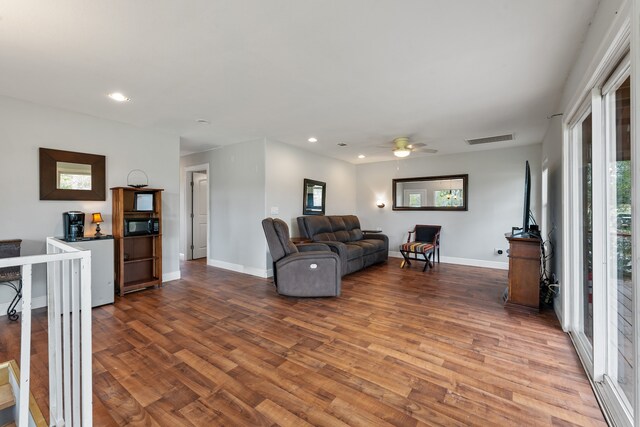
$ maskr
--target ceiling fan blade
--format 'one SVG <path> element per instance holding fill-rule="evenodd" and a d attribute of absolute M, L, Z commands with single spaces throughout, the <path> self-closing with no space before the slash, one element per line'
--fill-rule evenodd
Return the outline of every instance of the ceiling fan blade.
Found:
<path fill-rule="evenodd" d="M 407 148 L 412 149 L 421 148 L 419 147 L 424 147 L 427 145 L 424 143 L 412 143 L 408 145 Z"/>
<path fill-rule="evenodd" d="M 428 153 L 433 154 L 438 152 L 438 150 L 437 149 L 421 148 L 419 149 L 412 150 L 415 152 L 420 153 Z"/>
<path fill-rule="evenodd" d="M 383 148 L 388 149 L 393 148 L 396 146 L 392 143 L 386 143 L 384 144 L 376 145 L 373 147 L 379 148 Z"/>

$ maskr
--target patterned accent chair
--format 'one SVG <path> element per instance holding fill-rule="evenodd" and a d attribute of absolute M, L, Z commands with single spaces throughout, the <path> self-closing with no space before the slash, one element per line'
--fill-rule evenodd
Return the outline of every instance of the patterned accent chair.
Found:
<path fill-rule="evenodd" d="M 261 222 L 273 261 L 273 276 L 278 294 L 296 297 L 320 297 L 339 296 L 341 289 L 341 265 L 339 256 L 331 251 L 327 245 L 315 243 L 304 243 L 296 245 L 290 241 L 288 225 L 280 219 L 266 218 Z"/>
<path fill-rule="evenodd" d="M 441 226 L 437 225 L 416 225 L 413 230 L 409 231 L 407 242 L 400 245 L 400 251 L 403 257 L 401 268 L 406 265 L 411 266 L 411 260 L 425 262 L 423 273 L 429 267 L 433 267 L 433 262 L 437 254 L 437 262 L 440 263 L 440 238 Z M 412 242 L 411 238 L 413 234 L 414 238 Z"/>

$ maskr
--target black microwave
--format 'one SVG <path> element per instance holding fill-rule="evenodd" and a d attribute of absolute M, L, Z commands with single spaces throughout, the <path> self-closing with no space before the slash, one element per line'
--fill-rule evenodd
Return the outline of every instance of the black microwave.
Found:
<path fill-rule="evenodd" d="M 124 220 L 124 236 L 149 235 L 155 235 L 159 234 L 159 230 L 160 226 L 158 218 L 150 218 L 146 219 L 136 218 L 129 218 Z"/>

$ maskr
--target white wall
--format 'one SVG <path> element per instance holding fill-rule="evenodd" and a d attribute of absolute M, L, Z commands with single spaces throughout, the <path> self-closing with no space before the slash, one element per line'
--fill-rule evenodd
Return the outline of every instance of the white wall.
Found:
<path fill-rule="evenodd" d="M 551 241 L 554 247 L 555 254 L 549 265 L 551 271 L 561 280 L 565 264 L 570 261 L 563 258 L 563 225 L 562 221 L 563 199 L 562 181 L 563 167 L 563 123 L 570 118 L 566 114 L 585 94 L 588 81 L 592 76 L 596 66 L 604 56 L 614 37 L 620 30 L 627 14 L 622 10 L 630 5 L 626 0 L 601 0 L 593 18 L 582 48 L 571 70 L 562 94 L 561 101 L 556 110 L 560 113 L 565 113 L 561 119 L 557 117 L 552 119 L 542 145 L 542 162 L 547 165 L 549 178 L 547 188 L 542 190 L 548 193 L 549 209 L 546 214 L 549 222 L 548 231 L 555 229 L 551 236 Z M 556 312 L 561 321 L 563 320 L 563 300 L 562 283 L 560 283 L 560 296 L 554 302 Z"/>
<path fill-rule="evenodd" d="M 266 216 L 277 217 L 287 222 L 292 236 L 299 236 L 297 221 L 297 216 L 302 216 L 303 194 L 303 183 L 305 178 L 325 182 L 326 186 L 326 200 L 325 215 L 356 214 L 356 166 L 347 162 L 319 155 L 279 142 L 268 140 L 266 155 Z M 278 214 L 272 214 L 272 208 L 278 208 Z"/>
<path fill-rule="evenodd" d="M 544 237 L 550 240 L 553 250 L 552 258 L 547 265 L 548 273 L 555 273 L 558 278 L 560 277 L 562 254 L 562 235 L 563 231 L 562 216 L 562 199 L 563 195 L 562 186 L 562 117 L 558 116 L 551 119 L 549 127 L 542 146 L 542 166 L 547 169 L 548 178 L 547 187 L 541 190 L 546 193 L 547 201 L 547 206 L 542 213 L 545 217 L 547 226 L 542 231 Z"/>
<path fill-rule="evenodd" d="M 261 224 L 262 219 L 269 216 L 281 218 L 289 224 L 292 237 L 298 234 L 296 218 L 302 215 L 303 179 L 307 178 L 327 182 L 326 214 L 350 214 L 356 211 L 355 190 L 355 165 L 309 152 L 275 141 L 262 139 L 253 141 L 225 146 L 214 150 L 181 157 L 181 170 L 194 165 L 209 164 L 210 206 L 210 258 L 207 264 L 264 277 L 271 275 L 271 261 Z M 181 211 L 184 211 L 187 202 L 185 172 L 181 172 Z M 181 252 L 186 253 L 187 239 L 181 236 L 180 244 Z M 182 218 L 181 230 L 186 230 L 186 218 Z M 278 214 L 272 214 L 272 207 L 277 208 Z"/>
<path fill-rule="evenodd" d="M 180 187 L 182 192 L 181 203 L 181 212 L 185 213 L 186 197 L 184 167 L 205 164 L 209 164 L 210 243 L 208 264 L 259 276 L 265 276 L 267 263 L 265 249 L 266 244 L 261 224 L 265 210 L 265 141 L 262 139 L 253 141 L 224 146 L 218 149 L 181 157 Z M 186 254 L 186 240 L 183 235 L 180 251 Z M 181 232 L 186 232 L 186 224 L 182 221 Z"/>
<path fill-rule="evenodd" d="M 106 155 L 106 187 L 125 186 L 128 172 L 133 169 L 142 169 L 148 174 L 150 186 L 164 188 L 163 199 L 163 275 L 165 279 L 179 278 L 178 243 L 178 194 L 179 139 L 173 136 L 89 116 L 41 106 L 0 96 L 0 194 L 2 198 L 2 207 L 0 211 L 0 239 L 22 238 L 22 255 L 45 253 L 45 237 L 63 235 L 62 212 L 78 209 L 86 213 L 101 212 L 105 223 L 101 225 L 102 233 L 111 233 L 111 193 L 107 190 L 107 201 L 39 201 L 39 168 L 38 147 Z M 45 267 L 34 268 L 34 304 L 41 306 L 46 305 Z M 4 313 L 13 294 L 4 286 L 0 286 L 0 313 Z M 85 233 L 89 235 L 96 232 L 88 216 L 85 220 Z"/>
<path fill-rule="evenodd" d="M 181 169 L 194 165 L 210 164 L 211 255 L 208 264 L 260 276 L 271 275 L 271 260 L 261 226 L 261 220 L 268 216 L 281 218 L 288 224 L 292 235 L 298 235 L 296 218 L 302 214 L 303 179 L 307 178 L 327 182 L 326 214 L 358 214 L 363 229 L 381 227 L 390 238 L 391 251 L 396 251 L 399 244 L 406 239 L 407 230 L 417 223 L 442 224 L 442 261 L 502 268 L 507 268 L 506 252 L 503 256 L 494 255 L 494 248 L 508 248 L 503 234 L 522 223 L 525 160 L 530 160 L 532 175 L 532 210 L 539 221 L 541 145 L 444 156 L 419 157 L 356 166 L 346 162 L 319 155 L 273 140 L 261 140 L 227 146 L 211 151 L 184 156 L 181 160 Z M 400 178 L 469 173 L 469 212 L 446 212 L 428 211 L 412 212 L 391 210 L 391 179 Z M 381 210 L 374 205 L 378 199 L 383 199 L 388 205 Z M 186 252 L 186 239 L 180 247 Z M 182 177 L 181 189 L 187 190 Z M 183 210 L 187 196 L 182 199 Z"/>
<path fill-rule="evenodd" d="M 524 147 L 459 154 L 422 157 L 411 157 L 401 160 L 358 165 L 356 172 L 357 213 L 364 228 L 381 228 L 389 237 L 391 254 L 398 256 L 398 246 L 407 239 L 407 232 L 416 224 L 442 224 L 441 253 L 444 262 L 450 262 L 500 268 L 507 268 L 507 255 L 494 255 L 494 248 L 508 248 L 503 234 L 511 231 L 511 226 L 522 226 L 525 162 L 529 159 L 533 183 L 531 197 L 532 209 L 536 218 L 539 222 L 541 145 L 537 144 Z M 392 211 L 392 178 L 402 178 L 447 175 L 468 173 L 468 211 Z M 378 208 L 375 202 L 380 199 L 386 203 L 385 208 Z"/>

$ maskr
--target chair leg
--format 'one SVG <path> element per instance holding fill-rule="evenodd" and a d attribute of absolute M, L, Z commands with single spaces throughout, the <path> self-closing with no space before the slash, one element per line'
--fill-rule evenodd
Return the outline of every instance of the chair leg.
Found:
<path fill-rule="evenodd" d="M 431 258 L 434 258 L 435 260 L 435 256 L 433 251 L 431 251 L 423 254 L 425 258 L 425 265 L 423 268 L 423 272 L 425 272 L 427 268 L 428 267 L 429 267 L 433 268 L 434 266 L 433 261 L 432 263 Z"/>
<path fill-rule="evenodd" d="M 403 260 L 401 264 L 400 268 L 404 268 L 405 265 L 410 266 L 411 264 L 411 263 L 408 256 L 407 255 L 404 251 L 400 251 L 404 259 Z"/>

